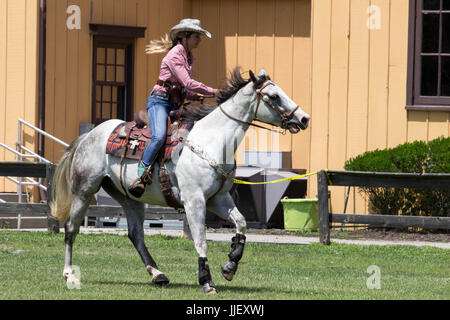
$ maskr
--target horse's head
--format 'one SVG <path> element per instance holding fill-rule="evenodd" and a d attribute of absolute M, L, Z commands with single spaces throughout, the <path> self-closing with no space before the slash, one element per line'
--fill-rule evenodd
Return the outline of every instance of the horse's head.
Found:
<path fill-rule="evenodd" d="M 297 133 L 301 130 L 307 129 L 311 117 L 305 112 L 285 94 L 285 92 L 273 82 L 263 69 L 256 76 L 250 69 L 249 73 L 257 96 L 255 107 L 255 120 L 274 125 L 288 130 L 293 134 Z"/>

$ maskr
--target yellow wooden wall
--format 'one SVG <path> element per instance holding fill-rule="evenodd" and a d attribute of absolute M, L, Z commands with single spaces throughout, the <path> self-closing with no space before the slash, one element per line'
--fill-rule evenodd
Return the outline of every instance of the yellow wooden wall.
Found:
<path fill-rule="evenodd" d="M 91 122 L 92 51 L 92 37 L 89 32 L 89 23 L 147 27 L 145 39 L 137 39 L 135 47 L 135 79 L 134 83 L 135 91 L 135 109 L 145 109 L 147 96 L 157 79 L 162 56 L 158 55 L 148 56 L 144 53 L 145 46 L 150 39 L 158 38 L 165 33 L 185 15 L 190 12 L 189 3 L 182 0 L 48 0 L 47 9 L 47 65 L 46 82 L 46 112 L 45 127 L 46 131 L 69 143 L 79 135 L 79 122 Z M 67 15 L 66 10 L 69 5 L 78 5 L 81 10 L 81 30 L 68 30 L 66 26 Z M 47 140 L 45 147 L 45 153 L 47 158 L 56 163 L 64 152 L 64 148 Z"/>
<path fill-rule="evenodd" d="M 391 147 L 408 141 L 421 140 L 427 141 L 442 135 L 448 138 L 449 129 L 450 112 L 422 111 L 406 111 L 407 56 L 409 0 L 313 0 L 312 5 L 312 112 L 310 158 L 309 170 L 312 172 L 326 168 L 342 170 L 346 160 L 366 151 Z M 331 188 L 332 208 L 333 212 L 342 212 L 344 207 L 345 191 L 343 187 Z M 367 24 L 368 17 L 367 8 L 371 5 L 379 6 L 381 15 L 381 29 L 368 29 Z M 366 203 L 352 191 L 347 212 L 362 212 L 366 210 Z M 316 178 L 311 178 L 309 188 L 310 197 L 317 194 Z"/>
<path fill-rule="evenodd" d="M 263 67 L 276 83 L 312 116 L 311 126 L 307 131 L 296 135 L 270 137 L 265 131 L 251 131 L 237 153 L 238 162 L 243 163 L 243 150 L 271 150 L 292 151 L 293 168 L 304 168 L 311 172 L 326 168 L 342 170 L 346 159 L 376 148 L 392 147 L 407 141 L 432 139 L 441 135 L 448 136 L 450 129 L 450 112 L 405 111 L 406 93 L 409 0 L 114 0 L 48 0 L 47 29 L 46 130 L 69 143 L 78 136 L 80 122 L 91 122 L 91 98 L 92 38 L 89 33 L 89 23 L 111 24 L 147 27 L 145 39 L 137 39 L 135 54 L 135 109 L 143 109 L 149 92 L 157 78 L 163 54 L 149 56 L 144 54 L 144 49 L 149 40 L 159 38 L 182 18 L 192 17 L 201 19 L 203 26 L 213 34 L 212 40 L 205 38 L 195 52 L 196 60 L 194 77 L 212 87 L 220 87 L 229 71 L 239 65 L 244 72 L 250 69 L 256 72 Z M 0 140 L 13 145 L 17 138 L 17 118 L 21 117 L 36 124 L 36 115 L 38 0 L 0 0 L 0 6 Z M 74 4 L 81 7 L 81 30 L 66 30 L 67 6 Z M 372 31 L 367 28 L 367 7 L 377 5 L 381 11 L 381 29 Z M 332 188 L 332 211 L 342 211 L 345 197 L 345 188 Z M 55 162 L 62 156 L 63 148 L 46 140 L 46 157 Z M 347 212 L 366 211 L 366 203 L 353 192 Z M 309 181 L 308 197 L 314 197 L 317 193 L 316 180 L 313 176 Z M 26 138 L 28 145 L 33 146 L 35 136 L 31 132 Z M 0 159 L 12 159 L 4 151 L 0 149 Z M 0 179 L 0 189 L 5 185 Z"/>
<path fill-rule="evenodd" d="M 37 101 L 38 35 L 39 23 L 38 25 L 39 5 L 37 0 L 0 0 L 0 141 L 15 149 L 15 144 L 18 140 L 18 119 L 21 118 L 35 126 L 37 122 Z M 35 136 L 32 130 L 24 130 L 23 142 L 26 147 L 34 150 L 35 142 Z M 17 191 L 16 185 L 0 177 L 0 191 Z M 0 147 L 0 161 L 17 161 L 14 154 Z"/>
<path fill-rule="evenodd" d="M 195 76 L 209 86 L 221 87 L 230 71 L 237 66 L 242 67 L 242 71 L 253 70 L 256 74 L 262 67 L 280 87 L 297 103 L 307 112 L 311 111 L 310 96 L 311 36 L 310 28 L 311 24 L 311 0 L 192 0 L 192 16 L 201 20 L 204 27 L 212 33 L 212 39 L 204 38 L 195 54 L 197 62 L 195 66 Z M 295 135 L 288 134 L 284 136 L 276 135 L 272 136 L 267 130 L 256 130 L 252 128 L 236 153 L 238 164 L 242 164 L 244 150 L 256 150 L 265 151 L 273 149 L 277 151 L 292 151 L 293 168 L 309 168 L 309 131 Z M 244 77 L 249 77 L 247 72 Z"/>
<path fill-rule="evenodd" d="M 212 40 L 205 38 L 196 52 L 195 78 L 213 87 L 221 87 L 227 74 L 236 66 L 257 71 L 263 67 L 288 94 L 309 113 L 310 109 L 310 0 L 237 0 L 231 1 L 213 0 L 48 0 L 47 43 L 46 131 L 69 143 L 78 135 L 80 122 L 91 122 L 91 95 L 92 39 L 89 33 L 89 23 L 111 24 L 147 27 L 146 38 L 137 40 L 135 58 L 135 109 L 144 109 L 149 91 L 156 82 L 163 54 L 146 56 L 143 49 L 149 40 L 165 35 L 181 18 L 192 17 L 201 19 L 203 26 L 213 34 Z M 269 150 L 278 144 L 280 150 L 293 152 L 293 166 L 297 168 L 307 168 L 309 159 L 309 132 L 295 136 L 287 135 L 275 140 L 265 132 L 253 131 L 251 137 L 256 137 L 256 145 L 248 139 L 238 151 L 238 160 L 242 163 L 243 149 Z M 68 30 L 65 26 L 67 15 L 65 11 L 68 5 L 79 5 L 81 9 L 81 30 Z M 46 145 L 46 157 L 57 162 L 65 149 L 47 140 Z"/>

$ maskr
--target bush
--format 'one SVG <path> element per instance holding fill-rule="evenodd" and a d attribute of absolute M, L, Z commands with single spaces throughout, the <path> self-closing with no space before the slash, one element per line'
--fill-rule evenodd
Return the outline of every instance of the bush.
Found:
<path fill-rule="evenodd" d="M 393 172 L 416 173 L 450 173 L 450 138 L 441 137 L 427 143 L 420 141 L 406 143 L 390 149 L 370 151 L 351 159 L 346 162 L 344 168 L 349 171 Z M 450 209 L 450 190 L 429 190 L 407 189 L 383 188 L 361 188 L 361 192 L 367 196 L 369 200 L 371 209 L 377 214 L 393 214 L 431 216 L 448 216 Z"/>

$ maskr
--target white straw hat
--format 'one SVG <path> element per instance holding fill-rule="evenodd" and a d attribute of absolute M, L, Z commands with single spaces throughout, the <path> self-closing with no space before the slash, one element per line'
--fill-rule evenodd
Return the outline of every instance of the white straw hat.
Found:
<path fill-rule="evenodd" d="M 208 37 L 209 38 L 211 38 L 211 33 L 201 27 L 201 23 L 200 20 L 187 18 L 188 19 L 182 19 L 179 24 L 173 27 L 170 31 L 170 37 L 172 41 L 175 40 L 179 32 L 188 31 L 197 32 L 202 34 Z"/>

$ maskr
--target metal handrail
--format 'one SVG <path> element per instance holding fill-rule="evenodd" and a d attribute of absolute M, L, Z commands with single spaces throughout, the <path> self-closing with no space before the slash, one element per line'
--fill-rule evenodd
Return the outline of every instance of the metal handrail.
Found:
<path fill-rule="evenodd" d="M 20 157 L 25 158 L 34 158 L 38 159 L 39 158 L 35 155 L 29 155 L 21 153 L 0 142 L 0 146 L 3 147 L 9 151 Z"/>
<path fill-rule="evenodd" d="M 48 189 L 44 185 L 39 182 L 34 180 L 29 177 L 25 177 L 23 178 L 27 180 L 30 182 L 22 182 L 22 185 L 31 186 L 36 186 L 46 191 Z M 9 176 L 6 176 L 5 178 L 17 184 L 19 183 L 19 181 Z"/>
<path fill-rule="evenodd" d="M 44 158 L 32 151 L 25 147 L 21 145 L 18 146 L 23 150 L 24 150 L 29 153 L 36 158 L 43 162 L 50 164 L 52 164 L 52 162 Z"/>
<path fill-rule="evenodd" d="M 30 128 L 34 130 L 38 133 L 58 143 L 67 148 L 70 145 L 24 120 L 19 118 L 18 121 L 18 142 L 16 143 L 17 151 L 4 144 L 0 142 L 0 146 L 13 153 L 17 156 L 19 162 L 22 162 L 24 158 L 37 159 L 38 162 L 44 162 L 52 165 L 52 162 L 48 160 L 34 152 L 22 145 L 22 125 L 28 126 Z M 36 181 L 28 177 L 23 178 L 18 176 L 18 180 L 8 176 L 6 178 L 13 182 L 17 184 L 18 203 L 22 203 L 22 186 L 36 186 L 46 191 L 47 191 L 47 187 L 42 184 L 42 178 Z M 21 229 L 21 216 L 22 215 L 18 214 L 18 218 L 17 229 Z M 0 199 L 0 203 L 6 203 L 6 201 Z M 22 150 L 30 154 L 21 153 Z M 22 182 L 25 178 L 27 182 Z"/>
<path fill-rule="evenodd" d="M 23 120 L 19 118 L 19 128 L 21 128 L 21 125 L 22 123 L 27 126 L 33 129 L 39 133 L 60 144 L 66 147 L 70 147 L 68 146 L 70 145 L 65 142 L 38 128 Z M 20 139 L 19 141 L 21 141 Z"/>

